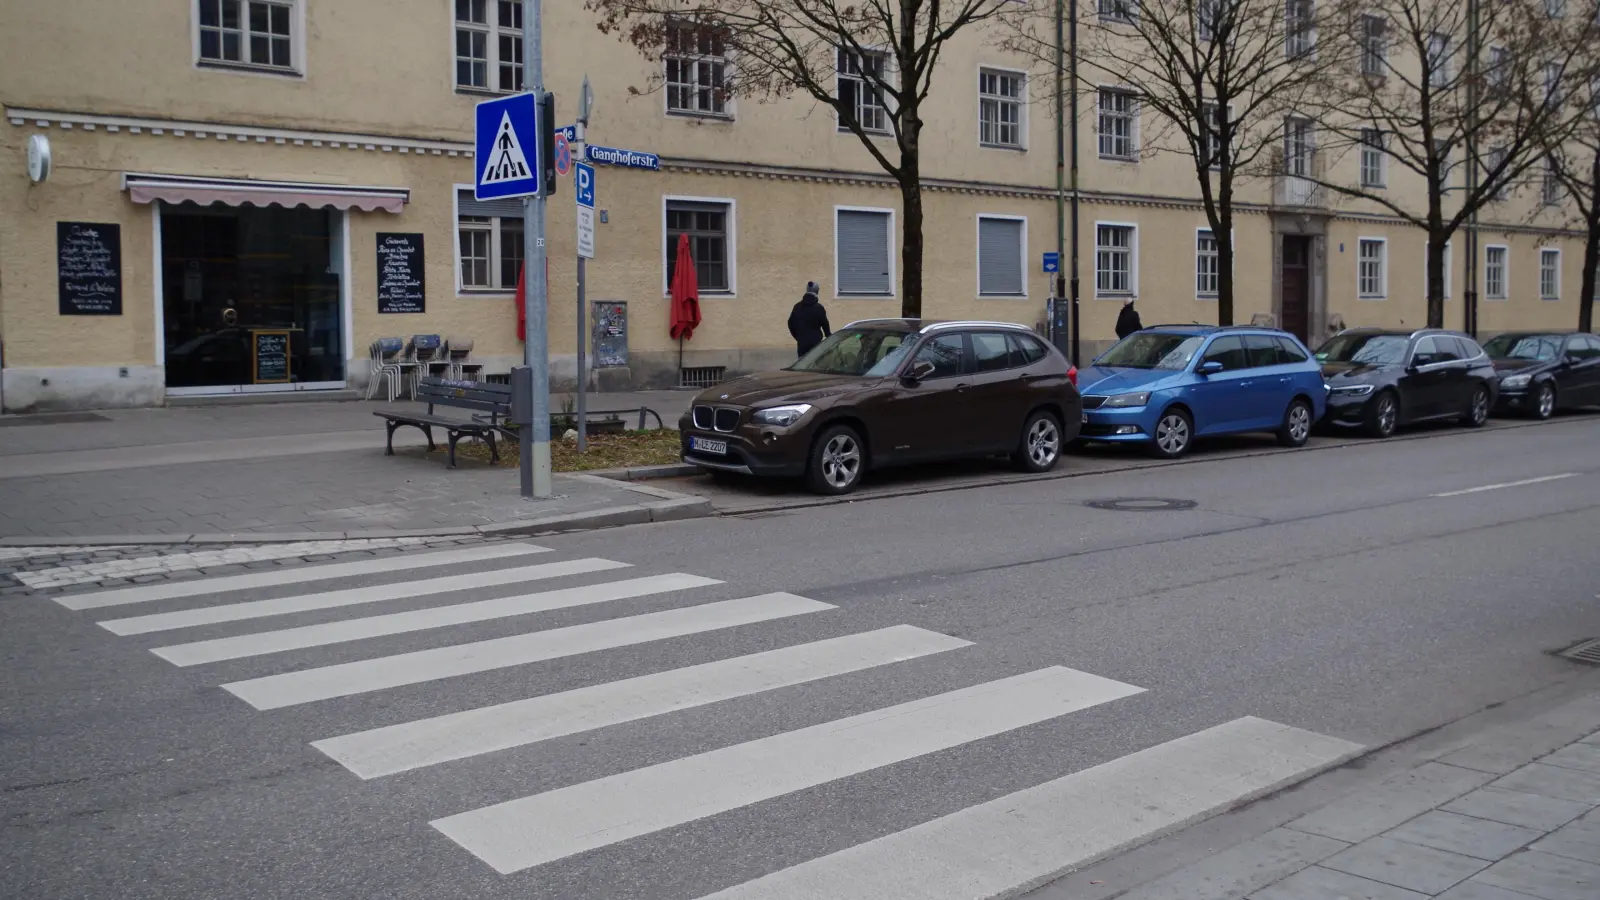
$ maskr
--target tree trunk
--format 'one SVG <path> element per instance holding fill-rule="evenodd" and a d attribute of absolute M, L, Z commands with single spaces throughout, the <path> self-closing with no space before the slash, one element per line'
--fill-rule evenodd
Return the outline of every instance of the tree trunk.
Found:
<path fill-rule="evenodd" d="M 1593 310 L 1595 298 L 1597 267 L 1600 267 L 1600 150 L 1597 150 L 1593 159 L 1588 187 L 1584 265 L 1581 282 L 1582 286 L 1579 301 L 1578 331 L 1593 332 Z"/>
<path fill-rule="evenodd" d="M 907 318 L 922 318 L 923 270 L 924 245 L 923 230 L 923 210 L 918 157 L 913 145 L 902 149 L 900 180 L 903 211 L 901 262 L 901 316 Z M 908 127 L 906 134 L 910 140 L 911 133 Z"/>
<path fill-rule="evenodd" d="M 1214 232 L 1217 249 L 1218 283 L 1217 324 L 1225 326 L 1234 324 L 1234 249 L 1232 241 L 1232 215 L 1231 204 L 1224 203 L 1218 211 L 1218 224 Z"/>
<path fill-rule="evenodd" d="M 1433 328 L 1443 327 L 1444 311 L 1445 265 L 1444 261 L 1445 239 L 1436 233 L 1430 233 L 1426 253 L 1428 327 Z"/>

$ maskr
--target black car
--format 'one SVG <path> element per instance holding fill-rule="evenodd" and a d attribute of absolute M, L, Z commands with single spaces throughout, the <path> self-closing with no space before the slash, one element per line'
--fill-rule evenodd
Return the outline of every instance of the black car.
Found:
<path fill-rule="evenodd" d="M 1498 377 L 1488 356 L 1476 342 L 1462 333 L 1431 329 L 1410 332 L 1352 328 L 1331 337 L 1318 350 L 1315 357 L 1322 365 L 1328 393 L 1327 424 L 1360 427 L 1374 437 L 1388 437 L 1401 425 L 1433 420 L 1456 419 L 1473 428 L 1485 423 L 1498 395 Z"/>
<path fill-rule="evenodd" d="M 1558 409 L 1600 404 L 1600 337 L 1591 334 L 1554 332 L 1516 332 L 1498 335 L 1483 346 L 1499 375 L 1500 398 L 1496 412 L 1527 414 L 1540 419 L 1548 418 Z"/>

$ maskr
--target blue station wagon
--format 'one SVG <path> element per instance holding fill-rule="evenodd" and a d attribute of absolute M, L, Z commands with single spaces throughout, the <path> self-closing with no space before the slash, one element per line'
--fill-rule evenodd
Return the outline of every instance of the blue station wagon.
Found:
<path fill-rule="evenodd" d="M 1257 326 L 1151 326 L 1118 342 L 1078 375 L 1084 410 L 1081 438 L 1091 441 L 1146 444 L 1154 456 L 1173 459 L 1187 452 L 1196 438 L 1250 432 L 1275 432 L 1284 447 L 1303 446 L 1326 407 L 1326 391 L 1321 368 L 1304 345 L 1290 333 Z"/>

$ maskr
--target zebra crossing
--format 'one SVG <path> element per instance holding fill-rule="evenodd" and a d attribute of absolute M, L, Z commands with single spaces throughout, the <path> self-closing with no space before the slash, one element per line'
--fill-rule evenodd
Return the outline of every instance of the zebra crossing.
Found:
<path fill-rule="evenodd" d="M 642 573 L 626 562 L 592 557 L 564 558 L 547 547 L 507 542 L 53 597 L 65 609 L 88 614 L 112 636 L 158 641 L 150 652 L 182 670 L 254 660 L 254 677 L 217 681 L 219 687 L 260 713 L 426 684 L 458 684 L 474 675 L 686 637 L 718 637 L 837 610 L 835 605 L 783 592 L 719 599 L 541 629 L 536 614 L 630 601 L 647 609 L 664 597 L 733 586 L 688 572 Z M 1140 841 L 1256 797 L 1348 758 L 1359 745 L 1247 716 L 722 889 L 705 900 L 864 898 L 956 900 L 1009 896 Z M 427 825 L 503 877 L 522 872 L 1129 698 L 1145 689 L 1057 664 L 726 745 L 444 815 Z M 430 715 L 340 733 L 306 734 L 308 746 L 366 784 L 436 766 L 750 698 L 796 686 L 859 677 L 916 660 L 957 660 L 974 642 L 908 624 L 894 624 L 650 672 L 481 706 L 429 709 Z M 424 648 L 360 656 L 369 641 L 401 635 L 426 642 Z M 465 640 L 451 629 L 494 621 L 520 629 L 508 635 Z M 358 658 L 307 666 L 303 651 L 338 647 Z M 306 613 L 345 616 L 328 621 L 274 626 L 275 619 Z M 430 604 L 391 612 L 386 605 L 401 600 Z M 242 592 L 264 589 L 274 596 L 247 600 Z"/>

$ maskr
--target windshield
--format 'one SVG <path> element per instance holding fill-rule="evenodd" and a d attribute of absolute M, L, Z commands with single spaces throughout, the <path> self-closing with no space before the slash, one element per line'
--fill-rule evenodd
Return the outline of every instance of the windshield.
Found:
<path fill-rule="evenodd" d="M 1096 360 L 1096 365 L 1117 368 L 1182 370 L 1186 368 L 1203 342 L 1200 336 L 1145 331 L 1129 335 Z"/>
<path fill-rule="evenodd" d="M 1322 345 L 1315 355 L 1319 362 L 1354 363 L 1370 365 L 1399 365 L 1404 361 L 1409 343 L 1409 338 L 1401 335 L 1375 334 L 1347 334 L 1333 337 Z"/>
<path fill-rule="evenodd" d="M 910 348 L 912 336 L 900 331 L 866 329 L 847 329 L 835 333 L 789 367 L 789 371 L 858 376 L 887 376 L 893 374 Z"/>
<path fill-rule="evenodd" d="M 1552 361 L 1558 358 L 1561 341 L 1559 337 L 1544 335 L 1500 335 L 1484 344 L 1484 349 L 1490 358 L 1496 360 L 1525 360 Z"/>

